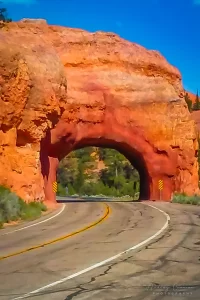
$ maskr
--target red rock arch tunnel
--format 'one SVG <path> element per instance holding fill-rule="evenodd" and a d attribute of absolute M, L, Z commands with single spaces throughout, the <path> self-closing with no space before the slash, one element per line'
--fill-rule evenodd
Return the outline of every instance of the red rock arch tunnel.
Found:
<path fill-rule="evenodd" d="M 170 201 L 172 194 L 175 189 L 174 177 L 176 172 L 176 153 L 164 150 L 159 150 L 149 143 L 144 134 L 142 128 L 135 126 L 130 127 L 120 124 L 117 120 L 116 116 L 122 108 L 107 108 L 103 121 L 95 124 L 76 122 L 71 123 L 66 121 L 65 116 L 61 119 L 54 129 L 48 131 L 46 136 L 41 143 L 41 160 L 42 172 L 44 179 L 44 188 L 46 201 L 53 202 L 56 200 L 56 195 L 52 188 L 53 184 L 56 180 L 56 174 L 58 166 L 60 160 L 72 151 L 78 149 L 88 146 L 105 147 L 114 148 L 123 154 L 132 164 L 138 170 L 140 177 L 140 200 L 160 200 L 160 192 L 158 186 L 158 181 L 163 179 L 163 189 L 161 195 L 161 200 Z"/>
<path fill-rule="evenodd" d="M 164 185 L 162 200 L 169 201 L 173 192 L 199 193 L 198 184 L 197 139 L 195 126 L 184 100 L 184 91 L 180 72 L 165 59 L 159 52 L 148 50 L 141 46 L 123 39 L 116 34 L 101 32 L 92 33 L 81 30 L 31 22 L 27 23 L 21 22 L 17 23 L 11 22 L 6 25 L 6 30 L 0 30 L 0 107 L 0 176 L 0 184 L 10 188 L 27 201 L 38 200 L 45 200 L 55 202 L 55 194 L 51 185 L 56 179 L 56 169 L 60 160 L 71 151 L 88 145 L 101 146 L 106 146 L 117 149 L 126 156 L 139 171 L 141 179 L 141 199 L 159 200 L 158 180 L 163 180 Z"/>

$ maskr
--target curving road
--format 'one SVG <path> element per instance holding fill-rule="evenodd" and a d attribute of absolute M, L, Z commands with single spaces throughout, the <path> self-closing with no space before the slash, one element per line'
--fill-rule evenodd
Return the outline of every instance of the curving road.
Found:
<path fill-rule="evenodd" d="M 166 300 L 171 299 L 200 299 L 200 207 L 188 206 L 166 203 L 116 203 L 112 202 L 105 204 L 98 202 L 78 202 L 74 203 L 67 203 L 56 212 L 57 216 L 53 213 L 42 218 L 36 226 L 33 221 L 28 228 L 22 229 L 24 225 L 0 231 L 0 300 L 15 299 L 36 299 L 47 300 L 51 299 L 60 300 L 93 299 L 97 300 L 112 299 L 135 299 L 139 300 L 146 299 Z M 140 247 L 136 245 L 146 240 L 146 244 Z M 170 218 L 169 226 L 165 226 L 168 222 L 166 212 Z M 128 249 L 127 253 L 120 256 L 118 254 Z M 177 287 L 177 284 L 187 286 Z M 78 232 L 84 228 L 88 230 Z M 52 242 L 45 246 L 47 242 Z"/>

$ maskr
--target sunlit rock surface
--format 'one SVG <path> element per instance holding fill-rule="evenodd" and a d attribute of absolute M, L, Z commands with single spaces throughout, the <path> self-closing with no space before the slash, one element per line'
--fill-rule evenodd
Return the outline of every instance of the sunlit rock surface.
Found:
<path fill-rule="evenodd" d="M 43 22 L 28 22 L 24 22 L 6 24 L 0 31 L 0 183 L 10 187 L 28 201 L 35 199 L 44 199 L 44 186 L 47 201 L 54 201 L 55 197 L 52 187 L 52 183 L 55 179 L 55 172 L 58 160 L 74 149 L 89 145 L 100 146 L 108 146 L 120 150 L 135 166 L 141 175 L 141 198 L 155 200 L 170 200 L 172 193 L 176 191 L 191 194 L 198 191 L 198 168 L 196 156 L 197 151 L 196 129 L 195 124 L 188 111 L 184 99 L 184 92 L 179 71 L 168 63 L 164 57 L 156 51 L 150 51 L 141 46 L 127 41 L 112 33 L 97 32 L 93 33 L 78 29 L 73 29 L 56 26 L 49 26 Z M 160 196 L 158 186 L 160 178 L 164 183 L 164 188 Z"/>

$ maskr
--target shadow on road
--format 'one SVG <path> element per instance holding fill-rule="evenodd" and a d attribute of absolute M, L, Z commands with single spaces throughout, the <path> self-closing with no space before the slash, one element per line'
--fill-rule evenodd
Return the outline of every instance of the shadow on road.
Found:
<path fill-rule="evenodd" d="M 92 198 L 92 197 L 85 198 L 65 197 L 57 197 L 57 202 L 60 203 L 70 203 L 85 202 L 83 203 L 88 202 L 122 202 L 124 203 L 128 202 L 130 203 L 141 202 L 141 200 L 130 200 L 126 201 L 118 200 L 114 200 L 111 198 L 96 198 L 98 197 Z"/>

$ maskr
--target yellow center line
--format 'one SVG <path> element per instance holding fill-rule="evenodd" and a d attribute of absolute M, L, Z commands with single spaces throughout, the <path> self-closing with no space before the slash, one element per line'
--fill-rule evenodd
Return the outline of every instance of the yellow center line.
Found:
<path fill-rule="evenodd" d="M 107 204 L 103 203 L 103 204 L 106 208 L 104 213 L 102 217 L 96 221 L 78 230 L 68 234 L 52 240 L 46 242 L 32 247 L 23 249 L 19 251 L 3 256 L 0 257 L 0 260 L 4 260 L 4 259 L 19 255 L 30 251 L 33 250 L 44 247 L 45 246 L 64 240 L 80 233 L 92 228 L 93 227 L 104 221 L 109 215 L 111 213 L 111 209 Z"/>

